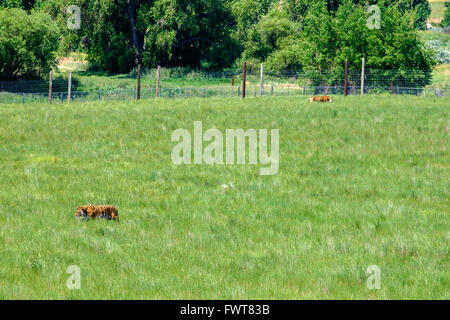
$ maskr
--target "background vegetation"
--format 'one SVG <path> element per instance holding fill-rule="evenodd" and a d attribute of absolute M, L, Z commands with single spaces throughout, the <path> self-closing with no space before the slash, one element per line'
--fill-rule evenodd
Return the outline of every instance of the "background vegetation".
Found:
<path fill-rule="evenodd" d="M 323 71 L 336 72 L 336 77 L 342 73 L 344 59 L 349 59 L 350 67 L 359 68 L 362 56 L 366 58 L 368 69 L 416 69 L 431 70 L 434 64 L 434 52 L 424 46 L 416 30 L 425 29 L 425 22 L 432 11 L 427 0 L 380 0 L 376 1 L 368 0 L 201 0 L 122 0 L 114 1 L 92 0 L 38 0 L 34 1 L 0 0 L 0 7 L 19 7 L 30 13 L 37 11 L 49 14 L 59 27 L 60 42 L 58 55 L 62 56 L 74 51 L 86 53 L 92 70 L 120 73 L 130 72 L 140 61 L 146 69 L 159 65 L 166 67 L 184 67 L 206 70 L 222 70 L 239 66 L 244 58 L 248 62 L 250 70 L 263 61 L 269 70 L 294 70 L 308 72 L 319 77 Z M 370 30 L 365 24 L 369 16 L 366 10 L 369 4 L 378 4 L 382 10 L 381 29 Z M 69 16 L 65 9 L 70 5 L 78 5 L 81 9 L 81 30 L 69 30 L 66 25 Z M 12 36 L 14 27 L 5 30 Z M 4 72 L 3 77 L 18 77 Z M 53 43 L 47 50 L 53 52 L 55 48 Z"/>
<path fill-rule="evenodd" d="M 23 78 L 33 78 L 46 76 L 52 67 L 56 67 L 56 57 L 55 52 L 58 48 L 59 35 L 59 31 L 57 26 L 45 12 L 35 11 L 29 14 L 22 10 L 15 8 L 0 10 L 0 80 Z"/>

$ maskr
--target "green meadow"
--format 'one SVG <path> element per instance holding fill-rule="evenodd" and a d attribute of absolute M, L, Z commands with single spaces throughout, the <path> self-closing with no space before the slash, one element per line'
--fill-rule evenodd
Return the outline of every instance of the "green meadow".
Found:
<path fill-rule="evenodd" d="M 450 299 L 450 218 L 449 97 L 380 96 L 336 96 L 333 103 L 309 104 L 306 98 L 283 97 L 155 100 L 58 104 L 30 104 L 0 105 L 0 299 Z M 172 131 L 183 127 L 192 133 L 195 120 L 203 121 L 203 129 L 279 129 L 280 140 L 279 173 L 272 176 L 259 176 L 260 165 L 176 165 L 171 161 Z M 101 220 L 79 221 L 74 218 L 75 207 L 91 203 L 118 206 L 120 223 Z M 82 287 L 78 290 L 67 289 L 67 268 L 72 265 L 80 266 Z M 368 289 L 366 282 L 370 275 L 365 271 L 374 264 L 380 269 L 380 289 Z"/>

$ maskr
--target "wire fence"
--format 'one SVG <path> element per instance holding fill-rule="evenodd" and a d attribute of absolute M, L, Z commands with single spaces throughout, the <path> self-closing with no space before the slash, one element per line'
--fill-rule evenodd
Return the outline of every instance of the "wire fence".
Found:
<path fill-rule="evenodd" d="M 450 88 L 445 87 L 439 88 L 431 86 L 431 73 L 427 71 L 415 70 L 366 70 L 363 78 L 360 71 L 348 71 L 347 86 L 345 86 L 345 74 L 339 70 L 334 72 L 320 72 L 316 71 L 306 72 L 287 71 L 277 72 L 265 72 L 261 83 L 260 72 L 251 71 L 246 74 L 245 92 L 247 97 L 289 96 L 334 95 L 343 95 L 345 91 L 350 95 L 361 94 L 361 87 L 366 95 L 385 93 L 396 94 L 436 96 L 450 96 Z M 158 93 L 156 81 L 157 77 L 155 70 L 149 70 L 141 75 L 140 99 L 162 98 L 167 99 L 181 98 L 242 97 L 244 87 L 242 71 L 214 72 L 203 72 L 189 71 L 182 69 L 161 69 Z M 120 88 L 113 85 L 119 83 L 116 76 L 106 87 L 100 87 L 75 74 L 72 78 L 70 101 L 87 101 L 132 100 L 138 99 L 137 78 L 136 71 L 126 75 L 120 75 Z M 49 80 L 39 80 L 0 81 L 0 103 L 18 103 L 49 102 Z M 62 76 L 52 80 L 51 103 L 63 103 L 68 101 L 69 83 L 67 76 Z"/>

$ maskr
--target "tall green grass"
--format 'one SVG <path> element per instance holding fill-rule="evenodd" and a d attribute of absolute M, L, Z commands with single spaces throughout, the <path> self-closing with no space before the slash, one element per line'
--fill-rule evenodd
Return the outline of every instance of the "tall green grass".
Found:
<path fill-rule="evenodd" d="M 0 105 L 0 298 L 97 299 L 127 298 L 222 299 L 326 299 L 330 298 L 359 299 L 449 299 L 449 159 L 449 99 L 431 97 L 372 96 L 368 97 L 336 97 L 334 104 L 309 104 L 302 98 L 203 99 L 71 104 Z M 171 160 L 171 132 L 178 128 L 192 129 L 194 120 L 203 120 L 203 128 L 280 129 L 280 171 L 276 176 L 258 176 L 260 165 L 174 165 Z M 120 223 L 97 220 L 82 222 L 73 218 L 76 207 L 87 203 L 116 205 L 119 209 Z M 81 290 L 70 290 L 66 287 L 67 267 L 77 264 L 81 270 Z M 381 290 L 368 290 L 366 268 L 377 264 L 381 271 Z"/>

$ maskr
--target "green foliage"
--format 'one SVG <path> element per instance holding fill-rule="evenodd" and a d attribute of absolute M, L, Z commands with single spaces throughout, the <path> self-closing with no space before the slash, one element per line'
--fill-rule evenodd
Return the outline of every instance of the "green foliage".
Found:
<path fill-rule="evenodd" d="M 33 12 L 29 14 L 20 9 L 12 8 L 14 9 L 0 9 L 0 80 L 8 79 L 27 78 L 45 77 L 55 63 L 55 52 L 58 47 L 59 30 L 57 26 L 51 19 L 49 15 L 41 12 Z"/>
<path fill-rule="evenodd" d="M 404 12 L 409 11 L 415 11 L 415 28 L 422 30 L 426 29 L 426 19 L 430 16 L 431 12 L 431 8 L 428 0 L 397 0 L 399 4 L 399 8 Z"/>
<path fill-rule="evenodd" d="M 22 8 L 22 1 L 20 0 L 0 0 L 0 7 L 5 8 Z"/>
<path fill-rule="evenodd" d="M 450 2 L 447 2 L 445 3 L 446 9 L 444 16 L 443 21 L 442 23 L 444 27 L 446 27 L 450 26 Z"/>
<path fill-rule="evenodd" d="M 297 35 L 300 31 L 300 24 L 290 20 L 286 13 L 276 6 L 271 9 L 269 13 L 261 18 L 258 23 L 251 27 L 248 32 L 248 39 L 245 45 L 245 50 L 243 55 L 243 59 L 254 58 L 260 61 L 264 61 L 270 59 L 268 65 L 269 69 L 287 69 L 298 65 L 295 58 L 296 54 L 295 50 L 286 52 L 294 48 L 295 45 L 290 48 L 297 40 Z M 282 64 L 277 64 L 282 61 Z"/>
<path fill-rule="evenodd" d="M 135 61 L 137 54 L 131 42 L 132 35 L 129 20 L 128 20 L 126 3 L 123 0 L 121 3 L 104 0 L 93 3 L 88 7 L 83 10 L 84 17 L 83 20 L 83 34 L 88 40 L 88 56 L 90 61 L 101 69 L 116 73 L 123 73 L 128 71 L 135 65 Z"/>
<path fill-rule="evenodd" d="M 422 44 L 416 40 L 415 30 L 423 27 L 430 10 L 428 2 L 424 0 L 262 0 L 151 0 L 35 0 L 0 0 L 2 6 L 32 7 L 49 14 L 61 30 L 59 54 L 64 55 L 72 51 L 86 52 L 92 68 L 115 73 L 130 72 L 139 61 L 144 67 L 152 68 L 158 65 L 165 67 L 185 67 L 193 69 L 222 70 L 246 60 L 253 67 L 264 61 L 268 70 L 307 70 L 319 75 L 326 71 L 341 72 L 344 59 L 348 58 L 352 67 L 356 67 L 362 57 L 366 57 L 369 63 L 380 68 L 395 68 L 401 66 L 409 68 L 428 68 L 432 65 Z M 375 3 L 381 7 L 383 14 L 382 20 L 383 30 L 369 30 L 366 26 L 367 6 Z M 71 30 L 66 26 L 69 15 L 66 11 L 71 4 L 81 7 L 81 30 Z M 413 62 L 413 58 L 418 58 L 418 62 Z"/>
<path fill-rule="evenodd" d="M 136 1 L 120 0 L 116 1 L 98 0 L 77 1 L 61 0 L 50 0 L 40 3 L 40 8 L 50 13 L 64 30 L 65 34 L 63 39 L 62 48 L 67 52 L 71 50 L 81 50 L 87 52 L 91 63 L 103 70 L 114 72 L 126 72 L 132 69 L 139 60 L 145 67 L 164 66 L 178 66 L 201 67 L 208 69 L 221 69 L 231 65 L 241 52 L 238 41 L 233 38 L 234 19 L 229 1 L 215 0 L 198 0 L 194 1 L 176 0 Z M 68 18 L 64 10 L 71 4 L 77 4 L 81 9 L 82 26 L 80 30 L 69 30 L 63 26 Z"/>
<path fill-rule="evenodd" d="M 132 34 L 128 14 L 128 0 L 111 1 L 105 0 L 38 0 L 37 6 L 42 10 L 50 14 L 60 27 L 64 35 L 61 40 L 60 51 L 63 54 L 76 50 L 88 53 L 89 60 L 94 68 L 116 73 L 128 72 L 135 65 L 136 51 L 133 47 L 132 42 Z M 81 29 L 77 30 L 68 29 L 67 22 L 70 16 L 67 12 L 67 8 L 71 5 L 77 5 L 81 10 Z"/>
<path fill-rule="evenodd" d="M 33 8 L 35 4 L 36 0 L 0 0 L 0 8 L 19 8 L 27 10 L 29 10 Z"/>
<path fill-rule="evenodd" d="M 259 19 L 267 13 L 271 4 L 275 2 L 275 0 L 235 0 L 230 3 L 232 14 L 236 24 L 235 29 L 236 35 L 238 40 L 242 42 L 247 41 L 248 29 L 253 25 L 257 23 Z"/>
<path fill-rule="evenodd" d="M 179 66 L 202 67 L 206 69 L 222 69 L 232 64 L 240 54 L 239 45 L 231 36 L 233 29 L 229 22 L 233 22 L 232 10 L 225 0 L 197 0 L 193 1 L 175 0 L 157 0 L 153 3 L 144 5 L 138 10 L 138 29 L 145 37 L 143 53 L 143 61 L 145 66 Z"/>
<path fill-rule="evenodd" d="M 58 55 L 60 56 L 64 56 L 74 51 L 86 52 L 86 47 L 84 47 L 82 42 L 84 30 L 72 30 L 68 28 L 67 23 L 69 16 L 66 9 L 71 5 L 75 5 L 81 8 L 87 3 L 82 0 L 36 0 L 35 7 L 39 10 L 43 11 L 49 14 L 54 22 L 59 26 L 61 33 Z M 86 21 L 81 20 L 83 25 Z M 86 18 L 82 14 L 81 18 Z"/>
<path fill-rule="evenodd" d="M 416 79 L 422 83 L 429 82 L 431 75 L 431 69 L 434 64 L 432 51 L 424 47 L 414 27 L 415 13 L 411 11 L 403 12 L 398 5 L 381 6 L 382 13 L 381 28 L 372 30 L 367 27 L 366 23 L 368 16 L 364 7 L 355 4 L 350 0 L 343 0 L 335 12 L 330 12 L 325 1 L 319 1 L 310 4 L 302 19 L 302 23 L 296 23 L 288 18 L 289 12 L 278 7 L 273 8 L 271 12 L 260 20 L 249 32 L 250 36 L 245 48 L 244 57 L 253 58 L 266 63 L 268 68 L 275 71 L 289 69 L 302 70 L 317 81 L 316 85 L 326 83 L 331 84 L 337 79 L 343 79 L 344 60 L 348 59 L 350 69 L 359 69 L 362 57 L 366 58 L 368 68 L 385 70 L 390 69 L 420 69 L 425 71 Z"/>
<path fill-rule="evenodd" d="M 369 5 L 377 5 L 381 7 L 385 6 L 385 7 L 393 5 L 397 6 L 402 12 L 415 11 L 416 15 L 415 26 L 418 29 L 425 29 L 426 20 L 431 13 L 431 9 L 427 0 L 352 0 L 352 3 L 365 8 Z M 293 20 L 303 21 L 308 12 L 314 5 L 319 4 L 325 6 L 330 13 L 336 13 L 341 5 L 346 3 L 346 0 L 301 0 L 303 1 L 295 0 L 283 0 L 284 8 Z"/>

